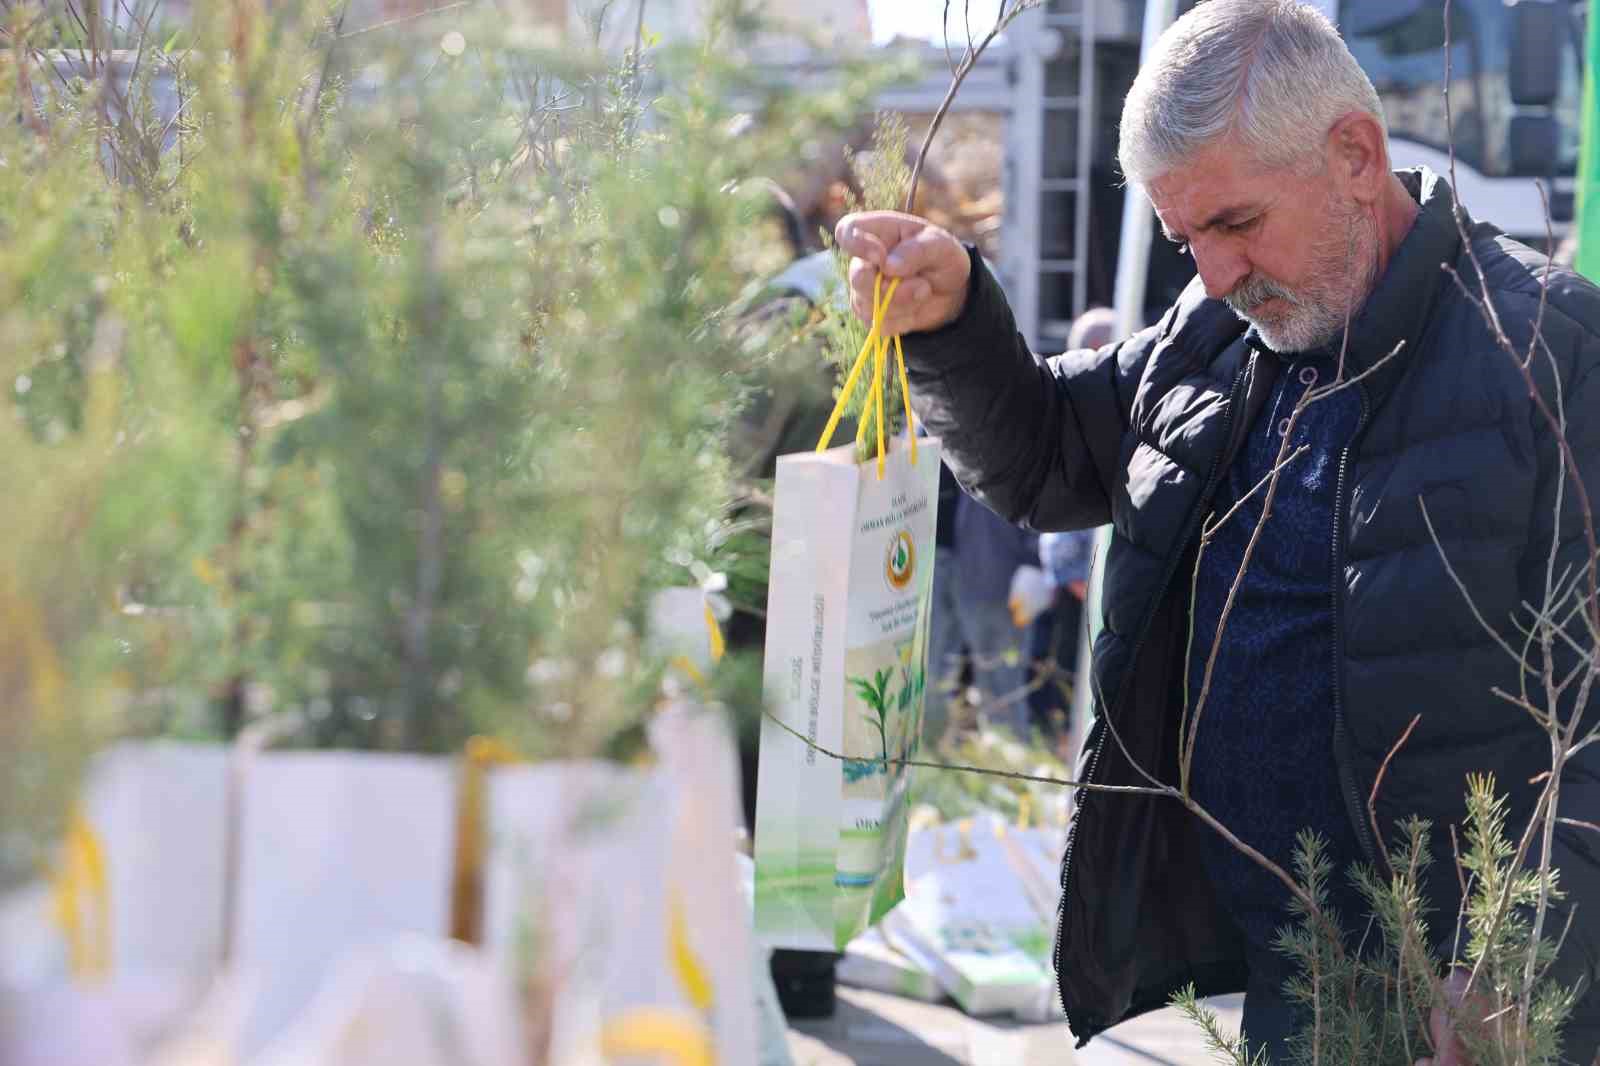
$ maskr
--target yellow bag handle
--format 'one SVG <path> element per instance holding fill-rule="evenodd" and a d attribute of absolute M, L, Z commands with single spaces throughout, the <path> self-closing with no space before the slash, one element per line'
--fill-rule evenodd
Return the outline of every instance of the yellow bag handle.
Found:
<path fill-rule="evenodd" d="M 884 475 L 886 448 L 884 433 L 884 378 L 889 346 L 892 339 L 904 405 L 911 463 L 916 464 L 917 445 L 902 343 L 898 333 L 891 338 L 885 335 L 883 325 L 887 310 L 902 279 L 892 279 L 885 292 L 881 273 L 875 278 L 873 319 L 866 339 L 845 381 L 834 409 L 819 440 L 816 451 L 820 453 L 828 448 L 862 372 L 870 357 L 874 362 L 873 379 L 857 432 L 858 447 L 864 442 L 870 424 L 876 423 L 877 475 L 881 481 Z"/>
<path fill-rule="evenodd" d="M 103 844 L 80 809 L 73 809 L 63 841 L 60 861 L 53 874 L 52 887 L 55 919 L 67 943 L 69 971 L 75 979 L 95 979 L 107 977 L 111 968 L 111 920 L 107 864 Z"/>

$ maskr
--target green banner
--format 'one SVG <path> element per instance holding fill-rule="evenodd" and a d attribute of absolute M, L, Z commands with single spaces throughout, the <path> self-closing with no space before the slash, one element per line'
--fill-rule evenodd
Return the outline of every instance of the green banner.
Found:
<path fill-rule="evenodd" d="M 1597 83 L 1600 79 L 1600 4 L 1591 3 L 1587 24 L 1587 41 L 1582 110 L 1580 154 L 1576 195 L 1577 207 L 1578 246 L 1575 264 L 1578 270 L 1591 280 L 1600 282 L 1600 97 L 1597 93 Z"/>

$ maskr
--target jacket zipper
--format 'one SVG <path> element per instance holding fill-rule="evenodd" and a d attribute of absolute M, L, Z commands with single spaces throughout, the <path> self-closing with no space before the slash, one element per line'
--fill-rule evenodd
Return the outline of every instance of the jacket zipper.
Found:
<path fill-rule="evenodd" d="M 1220 478 L 1223 457 L 1230 449 L 1235 415 L 1242 400 L 1242 386 L 1251 374 L 1258 356 L 1252 351 L 1244 366 L 1237 372 L 1231 387 L 1221 435 L 1222 445 L 1213 460 L 1197 504 L 1174 551 L 1168 559 L 1160 585 L 1142 621 L 1128 661 L 1128 670 L 1111 705 L 1102 709 L 1101 717 L 1107 716 L 1124 701 L 1131 681 L 1131 672 L 1141 653 L 1156 613 L 1165 596 L 1188 544 L 1199 524 L 1205 502 L 1212 498 Z M 1056 991 L 1069 1028 L 1081 1042 L 1088 1038 L 1080 1034 L 1073 1013 L 1066 1003 L 1059 972 L 1061 965 L 1061 942 L 1068 883 L 1077 832 L 1077 824 L 1084 815 L 1085 805 L 1093 793 L 1086 790 L 1080 793 L 1072 830 L 1069 834 L 1063 857 L 1060 881 L 1062 893 L 1058 906 L 1052 958 L 1057 970 Z M 1100 735 L 1090 754 L 1083 779 L 1083 783 L 1093 783 L 1106 740 L 1107 727 L 1097 721 Z"/>
<path fill-rule="evenodd" d="M 1361 847 L 1368 861 L 1376 868 L 1382 868 L 1387 859 L 1378 855 L 1367 819 L 1362 816 L 1363 808 L 1348 755 L 1349 738 L 1345 721 L 1343 698 L 1345 666 L 1343 614 L 1345 585 L 1343 560 L 1345 492 L 1349 459 L 1365 427 L 1369 414 L 1367 392 L 1358 385 L 1356 389 L 1361 399 L 1362 410 L 1355 434 L 1342 453 L 1337 481 L 1333 524 L 1332 581 L 1330 586 L 1333 614 L 1334 657 L 1333 670 L 1334 724 L 1334 757 L 1351 820 Z"/>

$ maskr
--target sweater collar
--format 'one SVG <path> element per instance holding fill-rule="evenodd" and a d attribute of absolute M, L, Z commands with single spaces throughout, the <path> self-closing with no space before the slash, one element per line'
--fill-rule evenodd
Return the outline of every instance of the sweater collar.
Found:
<path fill-rule="evenodd" d="M 1447 180 L 1425 167 L 1395 172 L 1420 209 L 1411 229 L 1390 258 L 1375 287 L 1349 326 L 1349 343 L 1344 352 L 1348 377 L 1370 370 L 1399 346 L 1399 354 L 1368 378 L 1368 392 L 1382 395 L 1418 344 L 1440 294 L 1441 286 L 1455 284 L 1442 267 L 1455 261 L 1462 243 L 1454 215 L 1454 197 Z M 1256 349 L 1283 360 L 1293 353 L 1274 353 L 1252 325 L 1245 338 Z M 1342 331 L 1324 349 L 1308 354 L 1318 358 L 1338 358 L 1343 340 Z"/>

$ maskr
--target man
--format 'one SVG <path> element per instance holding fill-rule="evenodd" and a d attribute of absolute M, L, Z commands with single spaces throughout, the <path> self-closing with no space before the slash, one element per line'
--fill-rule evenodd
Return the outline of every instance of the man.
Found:
<path fill-rule="evenodd" d="M 840 220 L 857 313 L 869 313 L 874 272 L 903 279 L 885 327 L 905 336 L 914 398 L 964 486 L 1004 516 L 1044 531 L 1113 523 L 1093 676 L 1099 711 L 1080 774 L 1100 784 L 1143 784 L 1128 756 L 1167 782 L 1177 781 L 1176 732 L 1186 702 L 1196 703 L 1221 614 L 1262 511 L 1261 482 L 1290 434 L 1291 459 L 1234 601 L 1213 670 L 1194 762 L 1193 796 L 1266 856 L 1287 868 L 1298 828 L 1318 830 L 1338 867 L 1379 861 L 1366 805 L 1384 759 L 1415 714 L 1422 720 L 1384 773 L 1374 819 L 1392 843 L 1397 822 L 1413 813 L 1432 820 L 1438 866 L 1426 883 L 1435 933 L 1448 937 L 1460 897 L 1447 827 L 1463 823 L 1466 774 L 1491 771 L 1513 800 L 1512 826 L 1525 823 L 1550 751 L 1544 734 L 1491 690 L 1518 691 L 1520 670 L 1482 631 L 1434 546 L 1421 504 L 1480 611 L 1513 640 L 1544 592 L 1551 539 L 1561 546 L 1555 572 L 1580 572 L 1588 560 L 1570 485 L 1561 502 L 1558 445 L 1514 365 L 1444 266 L 1476 286 L 1475 254 L 1501 324 L 1525 352 L 1538 311 L 1544 258 L 1468 218 L 1462 242 L 1449 184 L 1431 171 L 1391 173 L 1380 102 L 1328 20 L 1294 0 L 1209 0 L 1164 34 L 1125 101 L 1118 154 L 1125 174 L 1148 190 L 1165 233 L 1195 256 L 1199 277 L 1157 324 L 1120 344 L 1039 361 L 1027 351 L 1004 300 L 975 257 L 942 231 L 909 216 L 873 212 Z M 1245 988 L 1245 1031 L 1279 1057 L 1298 1020 L 1281 987 L 1286 969 L 1266 940 L 1287 917 L 1280 885 L 1171 800 L 1083 792 L 1065 858 L 1056 972 L 1072 1029 L 1083 1040 L 1195 983 L 1201 996 Z M 1558 377 L 1580 475 L 1600 496 L 1600 290 L 1559 268 L 1550 275 L 1537 370 L 1548 398 Z M 1588 1063 L 1600 1042 L 1600 998 L 1591 992 L 1600 947 L 1600 839 L 1560 825 L 1554 854 L 1573 919 L 1554 975 L 1585 990 L 1566 1037 L 1566 1057 Z M 1561 814 L 1594 821 L 1600 806 L 1593 747 L 1563 777 Z M 1340 376 L 1356 382 L 1289 417 L 1303 394 Z M 1198 553 L 1201 522 L 1239 508 Z M 1458 1061 L 1448 1040 L 1437 1062 Z"/>

